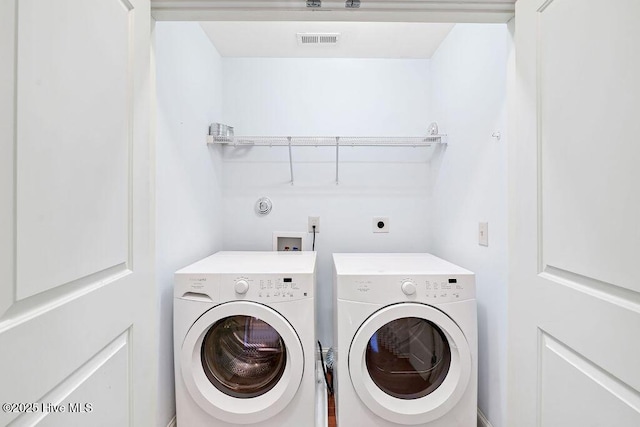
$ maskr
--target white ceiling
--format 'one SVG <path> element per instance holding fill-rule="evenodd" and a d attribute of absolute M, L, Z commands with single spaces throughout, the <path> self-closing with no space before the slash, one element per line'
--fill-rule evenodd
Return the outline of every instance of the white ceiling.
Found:
<path fill-rule="evenodd" d="M 362 22 L 239 22 L 200 22 L 200 24 L 222 57 L 270 57 L 293 58 L 301 57 L 330 58 L 409 58 L 426 59 L 432 56 L 454 25 L 447 23 L 406 23 Z M 298 46 L 296 35 L 300 33 L 340 33 L 340 40 L 337 45 L 312 45 Z"/>

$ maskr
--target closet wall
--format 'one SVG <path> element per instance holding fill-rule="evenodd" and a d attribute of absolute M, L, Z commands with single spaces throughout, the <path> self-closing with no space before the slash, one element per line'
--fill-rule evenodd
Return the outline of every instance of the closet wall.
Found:
<path fill-rule="evenodd" d="M 505 408 L 506 401 L 507 255 L 507 149 L 509 137 L 507 126 L 507 86 L 508 64 L 513 53 L 512 40 L 507 26 L 502 24 L 458 24 L 452 31 L 431 59 L 432 115 L 449 135 L 449 145 L 438 166 L 434 165 L 431 224 L 433 253 L 476 272 L 479 331 L 479 407 L 494 427 L 506 427 Z M 478 245 L 478 222 L 489 222 L 489 247 Z M 500 141 L 490 135 L 495 132 L 501 132 Z"/>
<path fill-rule="evenodd" d="M 222 97 L 222 68 L 220 56 L 197 23 L 163 23 L 156 23 L 155 38 L 157 73 L 157 137 L 155 149 L 156 163 L 156 280 L 159 291 L 159 337 L 158 426 L 166 427 L 175 414 L 173 351 L 173 274 L 177 270 L 222 249 L 221 173 L 220 150 L 206 145 L 206 133 L 210 122 L 221 119 Z"/>

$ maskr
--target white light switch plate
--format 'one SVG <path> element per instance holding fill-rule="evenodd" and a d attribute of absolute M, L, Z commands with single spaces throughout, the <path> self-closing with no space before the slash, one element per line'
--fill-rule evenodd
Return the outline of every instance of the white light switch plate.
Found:
<path fill-rule="evenodd" d="M 479 241 L 479 245 L 484 246 L 488 246 L 488 223 L 486 222 L 480 222 L 479 225 L 479 236 L 478 234 Z"/>

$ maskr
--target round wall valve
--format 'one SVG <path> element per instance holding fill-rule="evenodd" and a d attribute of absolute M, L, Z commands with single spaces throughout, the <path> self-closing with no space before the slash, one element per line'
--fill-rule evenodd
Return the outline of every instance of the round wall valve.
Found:
<path fill-rule="evenodd" d="M 271 212 L 272 208 L 272 203 L 270 199 L 266 197 L 261 197 L 256 203 L 256 212 L 260 215 L 267 215 Z"/>

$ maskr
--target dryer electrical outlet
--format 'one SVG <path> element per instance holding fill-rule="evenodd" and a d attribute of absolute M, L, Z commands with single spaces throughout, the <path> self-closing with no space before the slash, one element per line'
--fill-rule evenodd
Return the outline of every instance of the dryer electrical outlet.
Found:
<path fill-rule="evenodd" d="M 372 222 L 372 229 L 373 233 L 389 233 L 390 223 L 389 217 L 373 217 Z"/>

